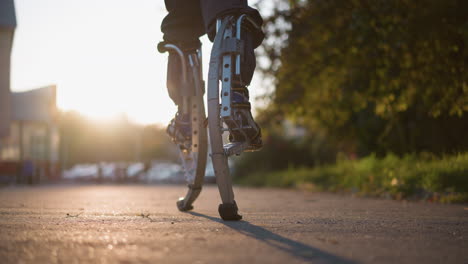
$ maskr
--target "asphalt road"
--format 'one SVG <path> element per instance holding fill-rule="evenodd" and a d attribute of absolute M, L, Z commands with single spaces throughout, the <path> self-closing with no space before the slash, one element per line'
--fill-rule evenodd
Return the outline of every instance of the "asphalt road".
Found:
<path fill-rule="evenodd" d="M 217 215 L 219 195 L 215 186 L 209 186 L 204 189 L 192 213 L 181 213 L 176 209 L 175 201 L 185 190 L 183 186 L 50 186 L 46 187 L 11 187 L 0 189 L 0 263 L 7 263 L 468 263 L 468 205 L 448 205 L 355 198 L 347 196 L 286 190 L 236 188 L 236 199 L 245 220 L 240 222 L 222 222 Z"/>

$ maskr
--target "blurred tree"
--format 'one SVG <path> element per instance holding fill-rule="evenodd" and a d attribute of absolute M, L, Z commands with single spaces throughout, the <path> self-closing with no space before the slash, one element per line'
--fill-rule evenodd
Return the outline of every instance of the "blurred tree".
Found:
<path fill-rule="evenodd" d="M 271 111 L 281 114 L 310 129 L 324 130 L 330 140 L 346 152 L 356 152 L 360 154 L 394 152 L 400 154 L 410 152 L 429 151 L 438 153 L 468 150 L 468 14 L 468 2 L 461 0 L 431 1 L 423 0 L 352 0 L 348 1 L 334 0 L 305 0 L 299 1 L 276 0 L 275 8 L 266 22 L 267 39 L 261 52 L 269 58 L 269 63 L 260 63 L 264 71 L 276 78 L 276 89 L 272 95 Z M 289 4 L 289 8 L 284 8 L 284 4 Z"/>
<path fill-rule="evenodd" d="M 253 153 L 245 153 L 235 159 L 234 176 L 240 178 L 247 177 L 251 172 L 283 170 L 290 168 L 305 167 L 309 167 L 331 163 L 335 162 L 335 157 L 336 149 L 327 140 L 324 134 L 317 130 L 311 133 L 304 134 L 304 129 L 301 127 L 296 127 L 289 122 L 283 120 L 280 115 L 271 112 L 267 109 L 260 112 L 257 116 L 257 122 L 262 126 L 262 138 L 264 145 L 261 151 Z"/>
<path fill-rule="evenodd" d="M 155 125 L 148 125 L 143 128 L 142 141 L 142 156 L 143 160 L 147 161 L 154 160 L 158 160 L 179 161 L 179 154 L 176 146 L 172 142 L 166 132 L 166 127 L 159 126 Z"/>
<path fill-rule="evenodd" d="M 76 112 L 74 111 L 61 113 L 59 124 L 61 143 L 61 149 L 60 153 L 62 164 L 68 167 L 78 163 L 86 163 L 132 161 L 149 161 L 154 159 L 169 160 L 176 160 L 176 153 L 174 147 L 166 133 L 164 128 L 156 126 L 144 126 L 133 124 L 124 116 L 114 120 L 108 121 L 95 121 L 87 119 Z"/>

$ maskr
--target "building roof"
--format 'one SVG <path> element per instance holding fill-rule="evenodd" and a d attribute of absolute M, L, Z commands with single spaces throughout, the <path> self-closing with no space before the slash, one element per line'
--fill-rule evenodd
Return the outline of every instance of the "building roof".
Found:
<path fill-rule="evenodd" d="M 16 18 L 14 2 L 14 0 L 0 0 L 0 28 L 9 28 L 13 29 L 17 26 Z"/>
<path fill-rule="evenodd" d="M 24 121 L 41 122 L 54 123 L 57 111 L 56 102 L 56 86 L 49 86 L 24 92 L 15 92 L 11 94 L 11 121 Z"/>

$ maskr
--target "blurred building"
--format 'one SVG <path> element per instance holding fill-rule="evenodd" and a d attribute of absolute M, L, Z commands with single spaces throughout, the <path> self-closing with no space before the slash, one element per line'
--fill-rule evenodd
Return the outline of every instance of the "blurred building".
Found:
<path fill-rule="evenodd" d="M 10 67 L 12 47 L 15 29 L 17 24 L 14 4 L 14 0 L 0 0 L 0 182 L 10 182 L 31 183 L 58 177 L 58 149 L 59 139 L 56 121 L 56 86 L 50 86 L 25 92 L 11 93 L 10 84 Z"/>
<path fill-rule="evenodd" d="M 0 175 L 4 179 L 1 181 L 14 181 L 22 183 L 33 183 L 50 180 L 58 179 L 59 175 L 59 135 L 57 122 L 56 89 L 55 85 L 23 92 L 10 93 L 10 115 L 9 135 L 0 139 Z"/>
<path fill-rule="evenodd" d="M 16 18 L 14 4 L 14 0 L 0 0 L 0 138 L 7 136 L 9 132 L 10 110 L 11 109 L 10 102 L 10 63 L 12 46 L 14 33 L 16 26 Z"/>

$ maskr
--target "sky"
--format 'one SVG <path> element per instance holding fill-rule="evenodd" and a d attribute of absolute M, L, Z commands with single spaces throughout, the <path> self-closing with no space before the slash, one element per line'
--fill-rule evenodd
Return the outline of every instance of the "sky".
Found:
<path fill-rule="evenodd" d="M 16 30 L 12 53 L 11 86 L 13 91 L 23 91 L 54 84 L 57 85 L 57 104 L 61 110 L 76 110 L 89 117 L 99 119 L 108 119 L 124 113 L 133 121 L 144 124 L 154 123 L 167 124 L 177 109 L 167 95 L 166 86 L 166 75 L 167 55 L 158 53 L 156 47 L 162 36 L 160 24 L 167 11 L 162 0 L 15 0 L 16 13 L 18 25 Z M 211 45 L 207 38 L 203 36 L 204 74 L 208 72 L 207 64 Z M 260 84 L 257 79 L 251 85 Z"/>

